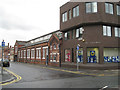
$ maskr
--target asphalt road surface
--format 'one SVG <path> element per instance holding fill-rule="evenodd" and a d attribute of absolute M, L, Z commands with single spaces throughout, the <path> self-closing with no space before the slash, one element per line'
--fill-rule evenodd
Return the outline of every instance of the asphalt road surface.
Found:
<path fill-rule="evenodd" d="M 112 87 L 118 87 L 118 76 L 114 75 L 112 76 L 98 76 L 86 75 L 76 74 L 68 72 L 53 70 L 47 69 L 50 67 L 46 68 L 42 68 L 44 67 L 40 65 L 28 64 L 22 63 L 18 63 L 12 62 L 10 67 L 8 68 L 7 69 L 13 72 L 22 77 L 22 79 L 20 81 L 10 84 L 2 86 L 2 88 L 101 88 L 105 86 Z"/>

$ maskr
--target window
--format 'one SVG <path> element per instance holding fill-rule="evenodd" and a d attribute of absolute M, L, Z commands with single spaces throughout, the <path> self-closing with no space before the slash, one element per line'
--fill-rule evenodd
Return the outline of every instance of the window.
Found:
<path fill-rule="evenodd" d="M 41 59 L 41 49 L 39 49 L 39 59 Z"/>
<path fill-rule="evenodd" d="M 109 14 L 113 14 L 113 4 L 109 3 L 105 3 L 105 12 Z"/>
<path fill-rule="evenodd" d="M 20 51 L 18 51 L 18 58 L 20 58 Z"/>
<path fill-rule="evenodd" d="M 59 49 L 59 44 L 57 44 L 57 49 Z"/>
<path fill-rule="evenodd" d="M 93 13 L 97 12 L 97 2 L 90 2 L 86 3 L 86 13 Z"/>
<path fill-rule="evenodd" d="M 68 21 L 67 20 L 67 12 L 66 12 L 62 14 L 62 22 Z"/>
<path fill-rule="evenodd" d="M 52 60 L 52 53 L 50 53 L 50 60 L 52 63 L 53 58 Z"/>
<path fill-rule="evenodd" d="M 74 39 L 74 30 L 72 30 L 72 39 Z"/>
<path fill-rule="evenodd" d="M 27 58 L 30 58 L 30 49 L 28 49 L 27 52 Z"/>
<path fill-rule="evenodd" d="M 115 37 L 120 37 L 120 28 L 115 27 L 114 29 L 115 33 Z"/>
<path fill-rule="evenodd" d="M 120 48 L 104 48 L 103 51 L 104 55 L 103 53 L 104 57 L 104 62 L 112 63 L 113 62 L 120 62 L 120 58 L 119 54 L 120 52 Z M 111 54 L 111 52 L 112 52 L 112 53 Z"/>
<path fill-rule="evenodd" d="M 71 10 L 69 10 L 69 19 L 71 19 Z"/>
<path fill-rule="evenodd" d="M 50 50 L 52 50 L 52 44 L 50 47 Z"/>
<path fill-rule="evenodd" d="M 45 59 L 47 57 L 44 55 L 48 55 L 48 46 L 44 47 L 43 48 L 43 55 L 42 59 Z"/>
<path fill-rule="evenodd" d="M 65 41 L 66 40 L 70 39 L 70 32 L 65 32 L 64 39 L 65 37 Z"/>
<path fill-rule="evenodd" d="M 56 49 L 56 44 L 54 44 L 54 49 Z"/>
<path fill-rule="evenodd" d="M 82 27 L 77 29 L 76 30 L 76 38 L 81 37 L 82 37 L 83 33 L 83 31 L 84 31 Z"/>
<path fill-rule="evenodd" d="M 117 15 L 120 15 L 120 6 L 118 4 L 117 7 Z"/>
<path fill-rule="evenodd" d="M 35 58 L 35 50 L 33 49 L 31 49 L 31 58 Z"/>
<path fill-rule="evenodd" d="M 79 16 L 79 6 L 77 6 L 73 8 L 73 17 L 75 17 Z"/>
<path fill-rule="evenodd" d="M 54 56 L 53 61 L 56 62 L 56 54 L 54 54 Z"/>
<path fill-rule="evenodd" d="M 111 27 L 109 26 L 103 26 L 103 36 L 111 36 Z"/>
<path fill-rule="evenodd" d="M 45 48 L 43 48 L 43 59 L 45 59 Z"/>
<path fill-rule="evenodd" d="M 26 58 L 26 50 L 24 50 L 24 58 Z"/>
<path fill-rule="evenodd" d="M 36 57 L 37 59 L 41 59 L 41 48 L 36 48 Z"/>
<path fill-rule="evenodd" d="M 20 58 L 23 58 L 23 53 L 24 53 L 22 49 L 21 51 L 21 55 L 22 57 Z"/>
<path fill-rule="evenodd" d="M 15 54 L 17 54 L 17 46 L 15 46 Z"/>
<path fill-rule="evenodd" d="M 70 51 L 71 50 L 67 49 L 65 51 L 65 62 L 70 62 Z"/>

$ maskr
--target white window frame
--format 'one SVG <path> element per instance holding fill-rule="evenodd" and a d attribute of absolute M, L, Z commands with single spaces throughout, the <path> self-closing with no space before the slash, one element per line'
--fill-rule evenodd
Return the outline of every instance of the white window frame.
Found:
<path fill-rule="evenodd" d="M 107 3 L 106 1 L 105 6 L 105 12 L 109 14 L 113 14 L 114 12 L 113 7 L 114 7 L 112 3 Z"/>
<path fill-rule="evenodd" d="M 41 48 L 36 48 L 36 59 L 41 59 Z"/>
<path fill-rule="evenodd" d="M 97 8 L 98 9 L 97 7 L 97 5 L 98 7 L 97 2 L 86 2 L 86 13 L 97 13 L 98 12 Z M 89 6 L 88 7 L 88 5 L 89 5 Z M 88 9 L 89 9 L 89 10 L 88 11 Z"/>
<path fill-rule="evenodd" d="M 77 5 L 77 6 L 73 8 L 73 17 L 75 17 L 79 16 L 79 5 Z"/>
<path fill-rule="evenodd" d="M 27 58 L 30 58 L 30 49 L 27 49 Z"/>
<path fill-rule="evenodd" d="M 69 21 L 71 18 L 71 10 L 69 10 Z"/>
<path fill-rule="evenodd" d="M 81 34 L 82 36 L 83 34 L 83 30 L 84 32 L 83 27 L 79 27 L 81 28 L 76 29 L 76 38 L 79 38 Z"/>
<path fill-rule="evenodd" d="M 15 46 L 15 54 L 17 54 L 17 50 L 18 50 L 17 46 Z"/>
<path fill-rule="evenodd" d="M 43 48 L 43 54 L 42 59 L 45 59 L 46 58 L 45 54 L 46 56 L 44 49 L 45 51 L 47 47 L 48 50 L 48 46 L 44 47 Z M 46 53 L 47 53 L 47 52 L 46 51 Z"/>
<path fill-rule="evenodd" d="M 51 59 L 52 53 L 50 53 L 50 62 L 53 62 L 53 59 Z M 53 58 L 53 57 L 52 56 L 52 58 Z"/>
<path fill-rule="evenodd" d="M 67 20 L 67 11 L 63 13 L 62 16 L 62 22 L 66 22 Z"/>
<path fill-rule="evenodd" d="M 20 51 L 18 51 L 18 58 L 20 58 Z"/>
<path fill-rule="evenodd" d="M 112 35 L 112 30 L 111 26 L 107 26 L 103 25 L 103 36 L 107 36 L 111 37 Z"/>
<path fill-rule="evenodd" d="M 120 5 L 118 5 L 116 6 L 117 10 L 117 15 L 120 15 Z"/>
<path fill-rule="evenodd" d="M 115 36 L 116 37 L 120 37 L 120 28 L 116 27 L 114 28 Z"/>
<path fill-rule="evenodd" d="M 31 49 L 31 58 L 34 59 L 35 57 L 35 49 Z"/>
<path fill-rule="evenodd" d="M 26 50 L 24 50 L 24 58 L 26 58 Z"/>

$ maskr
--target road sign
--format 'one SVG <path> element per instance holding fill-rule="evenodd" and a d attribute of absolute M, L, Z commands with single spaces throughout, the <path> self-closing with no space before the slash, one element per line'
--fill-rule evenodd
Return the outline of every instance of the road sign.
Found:
<path fill-rule="evenodd" d="M 79 46 L 77 46 L 77 50 L 79 50 Z"/>
<path fill-rule="evenodd" d="M 3 48 L 5 46 L 5 42 L 3 40 L 2 45 Z"/>

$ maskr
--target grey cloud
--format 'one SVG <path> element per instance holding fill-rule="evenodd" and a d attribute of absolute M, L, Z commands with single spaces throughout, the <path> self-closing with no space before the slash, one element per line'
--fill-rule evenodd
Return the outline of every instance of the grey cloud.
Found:
<path fill-rule="evenodd" d="M 26 30 L 28 30 L 39 29 L 29 24 L 23 20 L 15 16 L 10 15 L 4 12 L 4 11 L 1 7 L 0 10 L 0 27 L 4 29 L 10 30 L 14 29 L 18 30 L 16 29 Z"/>

